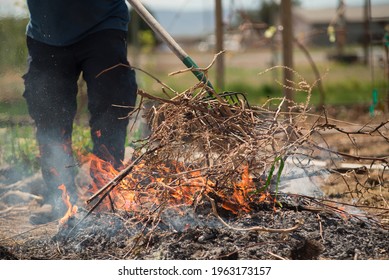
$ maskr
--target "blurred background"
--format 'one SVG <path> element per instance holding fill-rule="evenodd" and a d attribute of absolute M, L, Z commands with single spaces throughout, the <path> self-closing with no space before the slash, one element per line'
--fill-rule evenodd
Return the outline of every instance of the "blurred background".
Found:
<path fill-rule="evenodd" d="M 296 83 L 303 81 L 313 86 L 311 104 L 313 110 L 319 110 L 324 106 L 340 118 L 349 118 L 356 115 L 371 117 L 387 114 L 389 106 L 389 73 L 388 69 L 389 27 L 389 0 L 352 0 L 300 1 L 284 0 L 280 1 L 262 0 L 174 0 L 144 0 L 143 2 L 150 11 L 200 67 L 207 67 L 219 51 L 224 50 L 209 71 L 209 79 L 215 84 L 218 91 L 234 91 L 246 93 L 250 103 L 260 105 L 270 98 L 286 96 L 297 101 L 305 101 L 306 94 L 285 89 L 282 85 L 293 79 Z M 23 83 L 22 76 L 26 70 L 27 52 L 25 42 L 25 30 L 29 19 L 25 0 L 2 0 L 0 7 L 0 165 L 20 163 L 22 172 L 33 172 L 37 167 L 36 160 L 37 154 L 32 123 L 23 98 Z M 132 18 L 129 28 L 129 60 L 131 64 L 153 75 L 178 92 L 184 91 L 198 82 L 190 73 L 168 76 L 172 72 L 185 68 L 166 46 L 129 7 Z M 79 80 L 79 110 L 74 138 L 74 147 L 88 151 L 90 147 L 89 132 L 87 127 L 86 88 L 84 82 Z M 161 84 L 144 72 L 137 71 L 137 77 L 140 88 L 153 95 L 162 95 Z M 297 72 L 286 71 L 281 65 L 289 67 Z"/>

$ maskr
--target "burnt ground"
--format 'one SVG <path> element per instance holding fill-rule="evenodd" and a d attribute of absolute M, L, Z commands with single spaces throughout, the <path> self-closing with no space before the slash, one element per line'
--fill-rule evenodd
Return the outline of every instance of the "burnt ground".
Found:
<path fill-rule="evenodd" d="M 120 213 L 94 212 L 70 233 L 71 226 L 59 227 L 57 222 L 36 226 L 29 224 L 29 214 L 39 205 L 39 198 L 33 195 L 26 198 L 15 192 L 4 195 L 4 189 L 0 195 L 0 259 L 160 259 L 314 259 L 325 260 L 382 259 L 389 260 L 389 187 L 388 170 L 375 172 L 358 174 L 353 173 L 335 178 L 330 178 L 321 187 L 326 197 L 334 201 L 359 205 L 359 208 L 343 207 L 343 211 L 336 211 L 330 207 L 321 207 L 304 203 L 291 203 L 288 196 L 284 197 L 283 206 L 274 208 L 271 204 L 254 207 L 251 212 L 234 215 L 225 211 L 218 213 L 228 225 L 221 223 L 212 213 L 211 206 L 205 204 L 202 210 L 193 216 L 193 209 L 187 209 L 184 216 L 174 213 L 168 216 L 161 216 L 158 225 L 146 220 L 134 222 L 129 213 Z M 389 152 L 389 145 L 381 139 L 357 139 L 359 153 L 372 156 L 387 156 Z M 356 145 L 350 142 L 348 137 L 338 137 L 328 133 L 326 141 L 329 145 L 343 152 L 352 152 Z M 303 221 L 297 229 L 284 233 L 272 233 L 249 229 L 257 226 L 278 229 L 287 229 L 295 226 L 298 221 Z M 39 176 L 29 181 L 29 189 L 38 191 L 43 183 Z M 5 188 L 11 184 L 3 173 L 1 177 L 0 189 Z M 86 216 L 86 211 L 81 208 L 76 219 Z M 8 198 L 14 196 L 11 204 Z"/>
<path fill-rule="evenodd" d="M 28 211 L 22 211 L 1 217 L 0 259 L 155 259 L 174 259 L 178 260 L 191 259 L 321 259 L 349 260 L 358 259 L 389 259 L 389 232 L 371 220 L 364 218 L 348 217 L 329 211 L 315 211 L 288 206 L 285 202 L 283 207 L 275 210 L 271 207 L 254 210 L 250 213 L 237 216 L 226 213 L 220 214 L 229 225 L 222 224 L 213 214 L 204 214 L 211 211 L 206 210 L 194 217 L 190 215 L 162 217 L 158 226 L 154 227 L 146 223 L 130 224 L 124 215 L 105 213 L 92 214 L 71 232 L 71 226 L 60 228 L 56 222 L 41 226 L 28 225 Z M 260 226 L 282 229 L 294 227 L 299 220 L 304 222 L 299 228 L 288 233 L 271 233 L 248 229 L 251 227 Z M 79 217 L 85 216 L 86 211 L 79 211 Z"/>

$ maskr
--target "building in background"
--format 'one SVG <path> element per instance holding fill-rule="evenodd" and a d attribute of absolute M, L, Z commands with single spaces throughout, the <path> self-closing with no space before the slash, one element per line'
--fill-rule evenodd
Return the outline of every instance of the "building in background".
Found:
<path fill-rule="evenodd" d="M 310 9 L 296 8 L 294 12 L 296 25 L 295 26 L 295 34 L 303 37 L 305 43 L 318 46 L 328 46 L 332 44 L 329 39 L 328 30 L 329 25 L 336 22 L 337 18 L 337 8 L 330 8 Z M 347 44 L 363 44 L 366 32 L 365 29 L 365 25 L 364 6 L 346 6 L 344 12 L 345 20 L 346 38 Z M 380 4 L 371 6 L 371 21 L 369 25 L 369 30 L 373 41 L 381 40 L 384 33 L 384 26 L 389 23 L 389 4 Z"/>

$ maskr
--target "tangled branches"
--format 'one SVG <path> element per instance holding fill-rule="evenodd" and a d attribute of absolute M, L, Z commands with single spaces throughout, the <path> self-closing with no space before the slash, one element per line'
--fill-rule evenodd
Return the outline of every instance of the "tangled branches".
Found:
<path fill-rule="evenodd" d="M 264 175 L 274 163 L 276 158 L 284 158 L 294 153 L 303 146 L 309 135 L 304 133 L 298 123 L 304 120 L 303 116 L 299 115 L 292 121 L 281 114 L 282 101 L 274 112 L 263 107 L 249 107 L 245 100 L 239 99 L 239 103 L 231 104 L 220 95 L 212 92 L 213 98 L 208 98 L 209 90 L 200 84 L 172 98 L 171 102 L 162 103 L 148 115 L 152 133 L 145 146 L 148 149 L 156 145 L 162 146 L 149 160 L 155 164 L 168 161 L 183 162 L 186 166 L 203 167 L 202 176 L 225 185 L 229 182 L 240 180 L 243 165 L 249 167 L 250 173 L 257 178 L 263 178 Z M 237 93 L 228 93 L 232 96 Z"/>
<path fill-rule="evenodd" d="M 327 136 L 332 135 L 334 131 L 347 139 L 355 146 L 354 134 L 361 136 L 379 137 L 384 143 L 388 142 L 388 121 L 374 127 L 365 126 L 354 132 L 341 127 L 325 115 L 317 116 L 309 114 L 309 102 L 313 86 L 297 75 L 302 80 L 285 86 L 307 94 L 307 101 L 301 105 L 282 98 L 270 100 L 261 106 L 250 106 L 242 95 L 232 92 L 219 94 L 201 82 L 179 94 L 165 85 L 175 96 L 167 98 L 157 97 L 140 90 L 141 104 L 131 115 L 138 117 L 146 99 L 156 103 L 145 115 L 151 131 L 150 135 L 141 141 L 134 153 L 133 162 L 104 187 L 96 196 L 107 190 L 107 194 L 115 189 L 111 203 L 111 207 L 123 208 L 139 214 L 135 218 L 144 217 L 157 223 L 165 211 L 183 205 L 196 207 L 209 200 L 215 210 L 215 202 L 231 212 L 249 211 L 252 205 L 269 200 L 268 191 L 277 193 L 279 184 L 289 185 L 298 184 L 302 189 L 310 187 L 307 183 L 320 176 L 322 188 L 330 187 L 333 182 L 341 177 L 348 190 L 348 194 L 360 193 L 360 188 L 353 188 L 352 184 L 367 186 L 369 181 L 361 182 L 357 175 L 360 169 L 347 167 L 346 173 L 342 171 L 344 159 L 374 163 L 380 161 L 380 186 L 387 189 L 382 199 L 387 205 L 382 208 L 387 215 L 388 178 L 387 173 L 389 156 L 372 156 L 356 154 L 351 150 L 347 152 L 334 149 Z M 290 105 L 288 113 L 282 111 L 286 101 Z M 371 169 L 364 174 L 372 175 Z M 295 179 L 308 178 L 303 182 Z M 353 182 L 350 178 L 358 180 Z"/>

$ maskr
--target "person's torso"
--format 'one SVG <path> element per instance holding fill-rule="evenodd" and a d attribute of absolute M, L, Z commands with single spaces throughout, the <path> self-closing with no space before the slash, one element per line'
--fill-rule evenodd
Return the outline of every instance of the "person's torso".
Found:
<path fill-rule="evenodd" d="M 106 29 L 117 29 L 126 31 L 128 27 L 129 17 L 129 12 L 124 0 L 27 0 L 28 7 L 30 12 L 30 21 L 27 27 L 27 35 L 34 39 L 50 45 L 63 46 L 73 44 L 86 36 L 95 32 Z"/>

